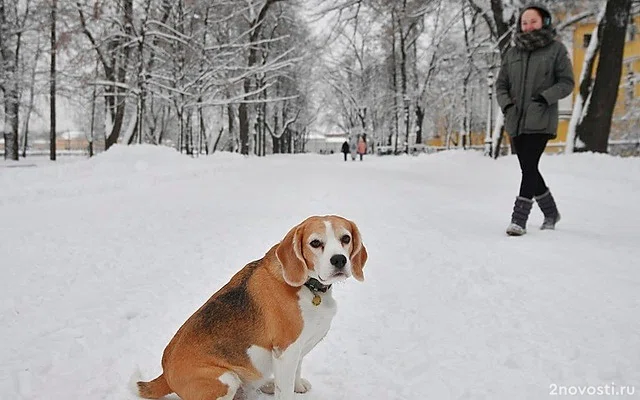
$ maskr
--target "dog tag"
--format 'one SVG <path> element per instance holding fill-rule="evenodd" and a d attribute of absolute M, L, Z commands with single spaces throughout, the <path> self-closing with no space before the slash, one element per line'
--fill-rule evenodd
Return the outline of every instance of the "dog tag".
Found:
<path fill-rule="evenodd" d="M 315 294 L 312 300 L 312 303 L 316 306 L 320 305 L 322 300 L 320 296 L 317 294 Z"/>

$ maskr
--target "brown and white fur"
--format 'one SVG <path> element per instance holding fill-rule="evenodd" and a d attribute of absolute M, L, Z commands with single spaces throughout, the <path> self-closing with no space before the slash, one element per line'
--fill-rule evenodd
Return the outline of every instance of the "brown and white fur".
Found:
<path fill-rule="evenodd" d="M 301 377 L 301 364 L 304 356 L 316 346 L 328 332 L 336 307 L 330 288 L 323 293 L 304 285 L 312 277 L 322 284 L 328 286 L 351 276 L 360 281 L 364 281 L 363 268 L 368 257 L 358 229 L 353 222 L 338 216 L 312 216 L 291 229 L 281 242 L 272 247 L 262 259 L 250 263 L 237 273 L 183 324 L 165 349 L 162 359 L 163 374 L 149 382 L 137 382 L 140 397 L 156 399 L 174 392 L 184 400 L 232 400 L 261 387 L 265 393 L 274 393 L 276 400 L 294 400 L 294 392 L 305 393 L 311 385 Z"/>

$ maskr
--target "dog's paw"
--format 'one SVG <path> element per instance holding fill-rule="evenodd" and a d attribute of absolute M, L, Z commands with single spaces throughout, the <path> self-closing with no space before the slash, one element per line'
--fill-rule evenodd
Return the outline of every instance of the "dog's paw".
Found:
<path fill-rule="evenodd" d="M 298 379 L 300 380 L 296 380 L 295 385 L 295 392 L 298 393 L 304 393 L 308 392 L 311 388 L 312 387 L 310 383 L 310 382 L 303 378 Z"/>
<path fill-rule="evenodd" d="M 263 393 L 269 395 L 273 395 L 275 392 L 275 386 L 274 381 L 271 379 L 261 386 L 259 390 Z"/>
<path fill-rule="evenodd" d="M 296 393 L 302 394 L 308 392 L 312 387 L 309 381 L 305 379 L 301 378 L 302 379 L 296 380 L 294 389 Z M 260 391 L 265 394 L 272 395 L 275 393 L 275 386 L 274 382 L 271 378 L 265 384 L 260 387 Z"/>

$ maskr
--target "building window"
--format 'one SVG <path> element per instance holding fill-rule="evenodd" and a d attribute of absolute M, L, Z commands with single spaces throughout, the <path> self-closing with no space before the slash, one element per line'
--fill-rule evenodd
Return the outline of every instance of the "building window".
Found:
<path fill-rule="evenodd" d="M 631 108 L 634 100 L 635 84 L 635 74 L 633 68 L 633 64 L 634 63 L 630 62 L 625 63 L 626 75 L 626 104 L 627 110 Z"/>
<path fill-rule="evenodd" d="M 632 18 L 629 22 L 627 31 L 627 35 L 628 41 L 632 42 L 636 39 L 637 35 L 637 28 Z"/>
<path fill-rule="evenodd" d="M 584 34 L 583 37 L 583 47 L 586 48 L 588 47 L 592 37 L 592 34 Z"/>

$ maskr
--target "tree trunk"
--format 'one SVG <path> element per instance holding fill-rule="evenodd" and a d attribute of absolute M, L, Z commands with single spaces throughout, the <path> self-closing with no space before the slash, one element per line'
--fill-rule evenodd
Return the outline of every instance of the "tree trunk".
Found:
<path fill-rule="evenodd" d="M 133 117 L 134 118 L 133 123 L 133 124 L 129 126 L 133 128 L 126 130 L 124 140 L 127 145 L 130 145 L 134 143 L 136 139 L 138 131 L 139 123 L 139 101 L 140 99 L 138 97 L 138 104 L 136 107 L 136 112 Z"/>
<path fill-rule="evenodd" d="M 396 53 L 396 26 L 395 13 L 393 10 L 391 15 L 392 21 L 392 52 L 391 56 L 392 70 L 392 78 L 393 100 L 393 104 L 395 124 L 395 131 L 394 154 L 398 153 L 399 120 L 398 115 L 397 83 Z"/>
<path fill-rule="evenodd" d="M 288 154 L 292 153 L 292 148 L 293 140 L 292 135 L 293 137 L 293 133 L 291 130 L 287 129 L 286 128 L 285 133 L 283 136 L 284 140 L 284 148 L 282 152 Z"/>
<path fill-rule="evenodd" d="M 470 138 L 469 125 L 469 83 L 472 72 L 472 56 L 470 50 L 469 30 L 467 25 L 465 9 L 467 5 L 463 4 L 462 9 L 462 21 L 463 25 L 465 46 L 467 57 L 467 71 L 463 79 L 462 86 L 462 100 L 463 104 L 462 111 L 461 128 L 458 137 L 458 146 L 466 150 L 467 139 Z"/>
<path fill-rule="evenodd" d="M 219 133 L 215 141 L 211 150 L 212 151 L 207 150 L 207 155 L 211 153 L 211 154 L 215 153 L 216 150 L 220 140 L 223 134 L 224 130 L 224 128 L 220 128 Z M 208 147 L 207 148 L 208 150 Z"/>
<path fill-rule="evenodd" d="M 421 106 L 422 102 L 421 96 L 416 97 L 418 98 L 414 98 L 414 106 L 416 137 L 416 144 L 423 144 L 423 131 L 424 111 Z M 417 47 L 417 40 L 412 45 L 412 50 L 413 54 L 412 61 L 414 81 L 414 93 L 420 93 L 419 83 L 418 78 L 419 75 L 417 69 L 418 56 Z"/>
<path fill-rule="evenodd" d="M 491 0 L 491 7 L 494 18 L 495 25 L 496 29 L 496 34 L 498 41 L 499 48 L 502 55 L 506 51 L 511 40 L 510 28 L 515 22 L 515 13 L 508 22 L 504 20 L 504 11 L 503 0 Z"/>
<path fill-rule="evenodd" d="M 5 145 L 4 154 L 4 159 L 18 160 L 19 152 L 18 134 L 19 128 L 19 104 L 17 88 L 12 88 L 7 92 L 5 94 L 5 124 L 4 141 Z M 16 86 L 12 82 L 10 86 Z"/>
<path fill-rule="evenodd" d="M 37 62 L 34 62 L 31 71 L 30 81 L 29 98 L 24 118 L 22 134 L 22 157 L 25 158 L 27 154 L 27 150 L 29 146 L 29 141 L 30 117 L 33 113 L 35 101 L 35 93 L 36 77 L 38 69 L 37 68 Z M 40 42 L 40 37 L 39 35 L 35 45 L 36 47 L 34 59 L 39 60 L 41 55 L 42 49 Z"/>
<path fill-rule="evenodd" d="M 146 33 L 144 27 L 141 32 L 138 44 L 138 51 L 140 59 L 138 65 L 138 98 L 136 110 L 137 118 L 136 130 L 137 136 L 137 143 L 141 145 L 144 141 L 144 130 L 145 132 L 144 119 L 146 106 L 147 88 L 146 86 L 147 74 L 144 67 L 145 63 L 143 62 Z"/>
<path fill-rule="evenodd" d="M 50 125 L 50 160 L 55 161 L 56 159 L 56 52 L 56 36 L 57 4 L 57 0 L 51 0 L 50 43 L 51 46 L 50 51 Z"/>
<path fill-rule="evenodd" d="M 247 103 L 240 103 L 238 107 L 239 129 L 240 151 L 241 154 L 248 155 L 249 153 L 249 121 L 248 108 Z M 245 93 L 250 92 L 250 77 L 245 79 L 244 87 Z"/>
<path fill-rule="evenodd" d="M 93 157 L 94 153 L 95 121 L 96 103 L 97 99 L 97 90 L 96 85 L 93 86 L 92 97 L 91 111 L 90 130 L 90 135 L 88 141 L 88 145 L 89 157 Z"/>
<path fill-rule="evenodd" d="M 179 128 L 179 134 L 178 138 L 177 149 L 179 153 L 182 153 L 184 146 L 184 125 L 183 114 L 182 110 L 179 106 L 177 107 L 176 108 L 176 112 L 178 120 Z"/>
<path fill-rule="evenodd" d="M 129 39 L 134 37 L 133 26 L 133 0 L 124 0 L 123 14 L 124 30 L 127 37 L 118 39 L 116 44 L 118 48 L 118 53 L 114 53 L 114 60 L 113 65 L 118 67 L 114 72 L 115 82 L 125 83 L 131 47 L 125 44 Z M 105 145 L 107 149 L 116 144 L 121 132 L 124 119 L 126 97 L 123 92 L 123 89 L 115 85 L 114 90 L 115 94 L 112 105 L 112 109 L 115 109 L 115 116 L 112 130 L 108 137 Z"/>
<path fill-rule="evenodd" d="M 167 129 L 168 119 L 171 118 L 171 107 L 168 105 L 162 105 L 162 112 L 160 116 L 160 127 L 158 135 L 156 140 L 158 145 L 161 145 L 163 142 L 165 133 Z"/>
<path fill-rule="evenodd" d="M 416 122 L 416 144 L 422 144 L 423 142 L 423 125 L 425 114 L 425 112 L 421 106 L 417 101 L 416 104 L 415 108 Z"/>
<path fill-rule="evenodd" d="M 2 53 L 3 69 L 5 81 L 2 87 L 4 94 L 4 110 L 5 114 L 4 135 L 4 159 L 18 160 L 19 154 L 19 96 L 20 90 L 17 76 L 20 45 L 20 35 L 13 32 L 15 22 L 7 15 L 8 11 L 5 5 L 5 0 L 0 0 L 0 50 Z"/>
<path fill-rule="evenodd" d="M 233 105 L 229 103 L 227 106 L 227 110 L 229 139 L 232 144 L 234 141 L 234 112 Z M 235 146 L 231 145 L 233 146 L 231 150 L 235 152 Z"/>
<path fill-rule="evenodd" d="M 105 150 L 116 144 L 121 133 L 124 117 L 126 97 L 123 93 L 123 89 L 117 84 L 125 82 L 131 48 L 127 43 L 134 36 L 133 25 L 133 0 L 124 0 L 122 25 L 124 30 L 124 35 L 113 37 L 107 45 L 106 55 L 102 50 L 98 42 L 89 29 L 82 7 L 78 4 L 78 11 L 82 28 L 85 35 L 92 44 L 103 67 L 106 80 L 112 82 L 114 85 L 106 86 L 104 92 L 106 111 L 106 121 L 105 126 L 109 131 L 105 130 Z"/>
<path fill-rule="evenodd" d="M 116 88 L 111 92 L 106 90 L 112 97 L 109 98 L 109 109 L 113 118 L 113 124 L 111 128 L 111 131 L 106 138 L 105 149 L 109 149 L 113 145 L 117 143 L 121 132 L 124 119 L 125 104 L 124 103 L 125 99 L 120 93 L 122 89 Z"/>
<path fill-rule="evenodd" d="M 187 155 L 193 155 L 193 143 L 192 118 L 192 114 L 191 110 L 188 110 L 185 115 L 184 109 L 182 113 L 186 123 L 185 132 L 185 144 L 186 146 L 185 151 Z"/>
<path fill-rule="evenodd" d="M 272 138 L 272 150 L 273 154 L 277 154 L 281 153 L 281 149 L 282 137 L 277 137 L 279 136 L 274 135 L 274 133 L 279 131 L 279 123 L 278 112 L 280 112 L 276 109 L 274 113 L 274 126 L 272 134 L 271 132 Z M 276 96 L 278 95 L 277 93 Z"/>
<path fill-rule="evenodd" d="M 266 88 L 262 93 L 262 97 L 265 101 L 257 106 L 260 107 L 260 117 L 259 125 L 260 143 L 259 154 L 262 156 L 266 156 L 266 132 L 267 110 L 267 105 L 266 101 L 268 96 Z"/>
<path fill-rule="evenodd" d="M 255 104 L 256 113 L 255 134 L 254 153 L 258 156 L 264 156 L 262 149 L 263 149 L 265 127 L 266 109 L 266 102 L 261 102 Z M 263 75 L 257 82 L 259 88 L 263 88 L 266 83 Z M 266 92 L 263 92 L 258 95 L 258 98 L 262 100 L 266 100 Z"/>
<path fill-rule="evenodd" d="M 202 152 L 202 148 L 204 147 L 205 153 L 207 155 L 210 153 L 208 137 L 207 135 L 204 116 L 203 107 L 198 107 L 199 129 L 199 137 L 200 143 L 199 154 L 203 153 Z M 216 141 L 215 145 L 213 149 L 215 152 L 215 146 L 216 148 L 222 134 L 221 133 Z M 200 97 L 199 102 L 203 101 Z M 222 133 L 225 130 L 221 129 Z"/>
<path fill-rule="evenodd" d="M 569 123 L 565 145 L 565 154 L 574 153 L 576 133 L 577 128 L 585 113 L 584 107 L 592 92 L 593 86 L 593 71 L 597 55 L 600 50 L 605 9 L 606 4 L 603 4 L 603 7 L 598 18 L 598 23 L 592 32 L 591 40 L 586 50 L 579 80 L 579 91 L 574 101 L 572 113 Z"/>
<path fill-rule="evenodd" d="M 405 153 L 409 153 L 410 118 L 409 108 L 410 110 L 409 96 L 407 90 L 407 59 L 406 36 L 409 34 L 410 28 L 407 28 L 406 34 L 404 31 L 404 26 L 407 22 L 406 11 L 407 1 L 403 0 L 402 20 L 399 21 L 400 31 L 400 46 L 401 63 L 400 67 L 401 73 L 401 87 L 403 104 L 405 128 Z M 405 23 L 402 23 L 403 19 Z"/>
<path fill-rule="evenodd" d="M 584 118 L 577 128 L 577 134 L 585 145 L 585 150 L 604 153 L 607 151 L 613 113 L 617 98 L 622 68 L 622 61 L 631 4 L 631 0 L 608 0 L 603 21 L 603 29 L 599 60 L 592 95 L 596 101 L 590 101 Z"/>

